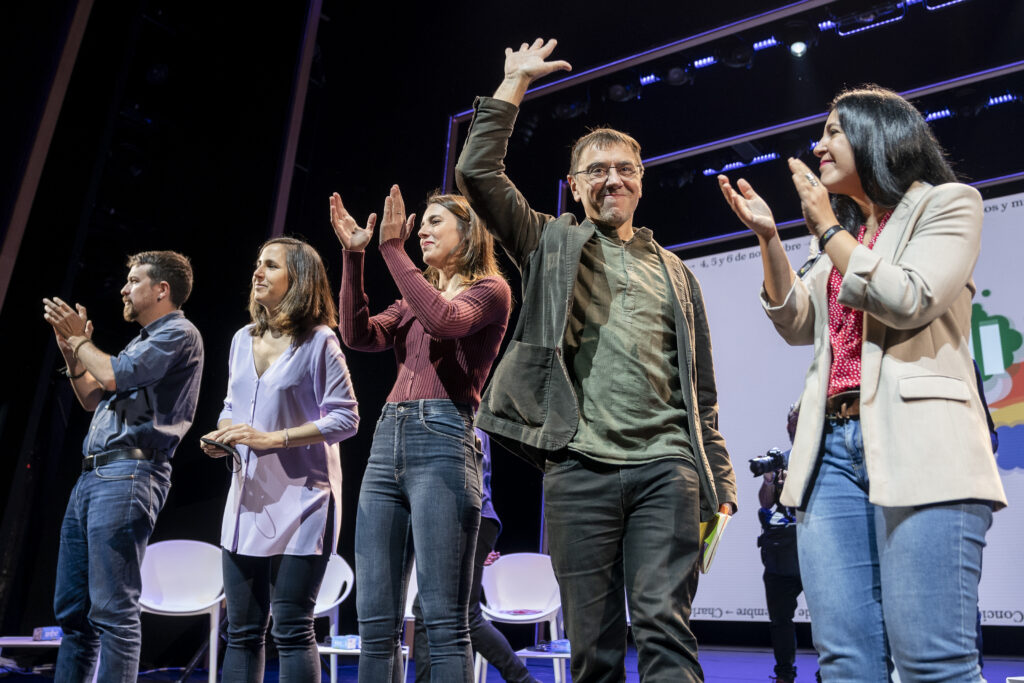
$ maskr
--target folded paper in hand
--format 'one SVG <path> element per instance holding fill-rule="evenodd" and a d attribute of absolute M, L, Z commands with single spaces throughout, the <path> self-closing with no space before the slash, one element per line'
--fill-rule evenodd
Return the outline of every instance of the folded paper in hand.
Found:
<path fill-rule="evenodd" d="M 716 514 L 714 519 L 700 524 L 701 543 L 702 545 L 699 563 L 701 573 L 708 573 L 725 528 L 731 516 L 720 512 Z"/>

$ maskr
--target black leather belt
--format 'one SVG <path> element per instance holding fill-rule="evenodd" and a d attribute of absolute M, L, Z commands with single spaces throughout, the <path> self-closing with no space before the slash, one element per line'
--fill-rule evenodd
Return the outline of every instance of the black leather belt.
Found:
<path fill-rule="evenodd" d="M 827 420 L 842 420 L 859 419 L 860 412 L 859 407 L 859 390 L 853 390 L 844 392 L 828 397 L 825 410 L 825 416 Z"/>
<path fill-rule="evenodd" d="M 161 459 L 160 454 L 156 451 L 151 449 L 131 448 L 123 448 L 121 449 L 116 449 L 84 457 L 82 463 L 82 471 L 87 472 L 109 463 L 124 460 L 143 460 L 148 461 Z"/>

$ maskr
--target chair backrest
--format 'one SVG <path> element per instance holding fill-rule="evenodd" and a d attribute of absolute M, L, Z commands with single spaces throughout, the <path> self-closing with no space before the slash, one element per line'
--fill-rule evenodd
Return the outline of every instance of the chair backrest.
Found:
<path fill-rule="evenodd" d="M 188 612 L 215 602 L 223 594 L 222 552 L 220 548 L 203 542 L 190 540 L 170 540 L 151 544 L 147 548 L 141 567 L 141 578 L 142 584 L 140 602 L 164 611 L 177 612 Z"/>
<path fill-rule="evenodd" d="M 560 605 L 559 589 L 549 556 L 535 553 L 515 553 L 502 556 L 490 566 L 484 567 L 482 583 L 487 605 L 494 610 L 536 610 L 543 613 Z"/>
<path fill-rule="evenodd" d="M 350 565 L 340 555 L 332 554 L 328 561 L 327 568 L 316 599 L 314 614 L 318 616 L 327 612 L 347 598 L 353 588 L 354 580 L 354 573 Z"/>

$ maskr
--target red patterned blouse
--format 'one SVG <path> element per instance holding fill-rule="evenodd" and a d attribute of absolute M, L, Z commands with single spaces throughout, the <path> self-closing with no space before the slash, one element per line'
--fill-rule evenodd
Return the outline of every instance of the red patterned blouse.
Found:
<path fill-rule="evenodd" d="M 856 389 L 860 386 L 861 374 L 861 348 L 863 332 L 863 312 L 843 305 L 838 302 L 838 296 L 843 276 L 837 268 L 833 267 L 828 281 L 827 290 L 830 340 L 833 354 L 828 390 L 828 396 Z M 891 215 L 891 211 L 881 217 L 878 229 L 868 245 L 872 249 Z M 866 225 L 861 225 L 857 237 L 858 242 L 862 244 L 866 233 Z"/>

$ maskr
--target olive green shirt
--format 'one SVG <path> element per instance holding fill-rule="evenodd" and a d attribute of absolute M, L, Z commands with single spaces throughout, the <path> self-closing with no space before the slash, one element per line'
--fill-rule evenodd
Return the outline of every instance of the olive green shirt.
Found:
<path fill-rule="evenodd" d="M 580 422 L 568 448 L 601 462 L 618 465 L 638 464 L 670 457 L 681 457 L 694 462 L 687 430 L 687 414 L 680 385 L 678 355 L 672 299 L 667 276 L 648 228 L 639 228 L 627 243 L 600 226 L 583 248 L 565 338 L 565 359 L 579 403 Z"/>

